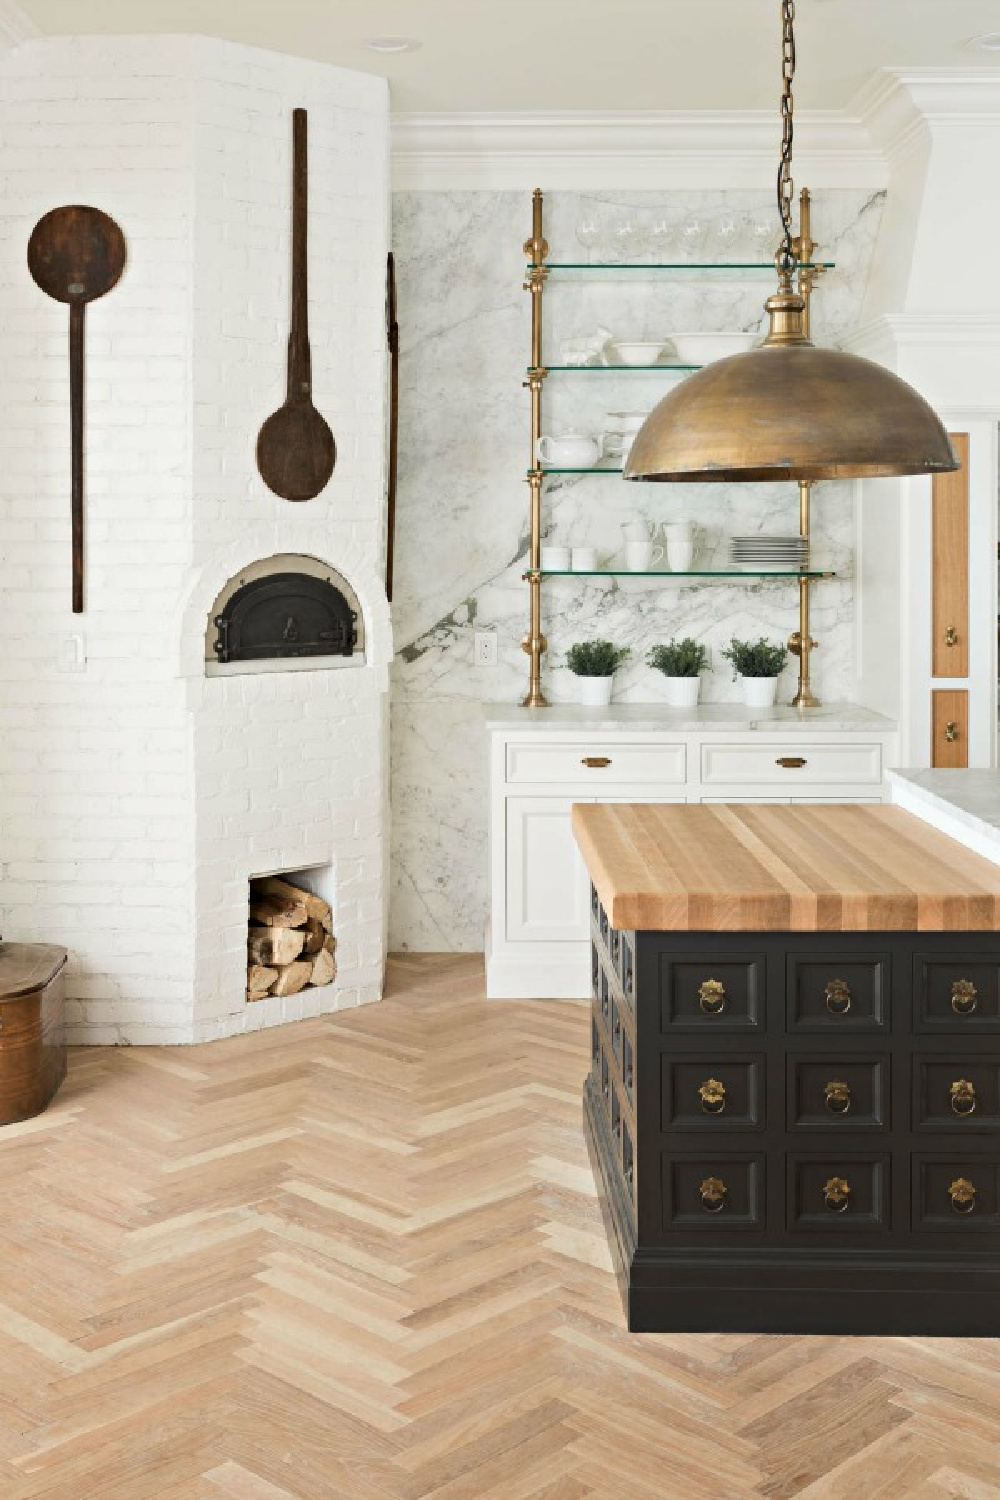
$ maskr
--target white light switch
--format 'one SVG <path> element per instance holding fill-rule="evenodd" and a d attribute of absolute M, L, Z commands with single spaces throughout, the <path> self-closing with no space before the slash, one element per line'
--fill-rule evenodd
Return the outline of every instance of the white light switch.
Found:
<path fill-rule="evenodd" d="M 81 672 L 85 670 L 87 661 L 85 636 L 81 633 L 74 633 L 61 638 L 59 645 L 59 667 L 62 672 Z"/>

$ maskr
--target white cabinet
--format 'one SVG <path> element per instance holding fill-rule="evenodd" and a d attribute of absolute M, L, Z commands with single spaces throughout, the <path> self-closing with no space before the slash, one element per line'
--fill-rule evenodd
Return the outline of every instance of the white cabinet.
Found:
<path fill-rule="evenodd" d="M 487 994 L 492 998 L 586 998 L 589 994 L 589 880 L 570 828 L 570 810 L 574 802 L 882 801 L 884 770 L 894 763 L 896 741 L 893 725 L 878 715 L 850 708 L 858 727 L 833 726 L 780 710 L 772 722 L 722 727 L 725 710 L 709 708 L 684 715 L 681 727 L 672 727 L 669 712 L 632 708 L 594 711 L 559 709 L 521 714 L 507 707 L 490 726 L 490 920 L 486 944 Z"/>
<path fill-rule="evenodd" d="M 537 941 L 560 942 L 586 940 L 588 930 L 589 883 L 584 862 L 570 830 L 570 808 L 573 800 L 586 801 L 595 799 L 514 795 L 505 800 L 506 868 L 505 936 L 508 942 Z"/>

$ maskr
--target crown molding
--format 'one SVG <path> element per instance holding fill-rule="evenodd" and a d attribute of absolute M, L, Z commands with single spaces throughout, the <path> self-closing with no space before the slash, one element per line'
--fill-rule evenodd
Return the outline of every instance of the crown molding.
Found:
<path fill-rule="evenodd" d="M 876 73 L 857 94 L 847 110 L 890 162 L 927 136 L 935 124 L 975 124 L 993 120 L 1000 121 L 1000 67 L 969 67 L 962 69 L 883 69 Z"/>
<path fill-rule="evenodd" d="M 778 153 L 779 121 L 770 111 L 715 112 L 628 112 L 582 111 L 523 113 L 400 113 L 392 117 L 392 184 L 395 189 L 448 190 L 520 190 L 541 183 L 552 189 L 619 189 L 623 190 L 730 189 L 771 190 Z M 859 120 L 833 110 L 796 116 L 796 177 L 811 185 L 876 190 L 887 185 L 886 163 Z"/>
<path fill-rule="evenodd" d="M 41 35 L 41 30 L 27 13 L 13 0 L 0 0 L 0 50 L 9 50 L 26 41 L 36 38 Z"/>
<path fill-rule="evenodd" d="M 1000 314 L 964 313 L 918 313 L 914 314 L 885 314 L 854 330 L 843 341 L 843 347 L 854 352 L 866 352 L 876 349 L 893 350 L 923 347 L 965 349 L 975 347 L 1000 348 Z"/>

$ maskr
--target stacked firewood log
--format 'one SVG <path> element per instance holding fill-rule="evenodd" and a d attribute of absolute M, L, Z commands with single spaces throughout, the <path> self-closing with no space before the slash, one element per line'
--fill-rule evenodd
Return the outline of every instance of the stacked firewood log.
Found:
<path fill-rule="evenodd" d="M 307 987 L 329 985 L 336 976 L 336 940 L 332 933 L 332 914 L 330 905 L 320 897 L 276 876 L 251 880 L 248 936 L 247 1001 L 258 1001 L 270 995 L 291 996 Z"/>

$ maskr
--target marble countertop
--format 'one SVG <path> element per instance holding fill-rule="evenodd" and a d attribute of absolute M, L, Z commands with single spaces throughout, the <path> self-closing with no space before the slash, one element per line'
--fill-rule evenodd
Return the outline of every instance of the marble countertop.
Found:
<path fill-rule="evenodd" d="M 993 769 L 900 769 L 889 771 L 887 777 L 893 802 L 918 815 L 992 858 L 1000 859 L 1000 771 Z"/>
<path fill-rule="evenodd" d="M 801 711 L 782 704 L 766 710 L 747 708 L 740 704 L 705 704 L 692 709 L 679 709 L 657 704 L 631 703 L 598 708 L 572 704 L 558 704 L 536 710 L 510 704 L 488 704 L 485 708 L 486 725 L 489 730 L 566 729 L 697 732 L 702 731 L 803 731 L 868 730 L 877 734 L 895 731 L 896 722 L 869 709 L 850 703 L 831 704 Z"/>

